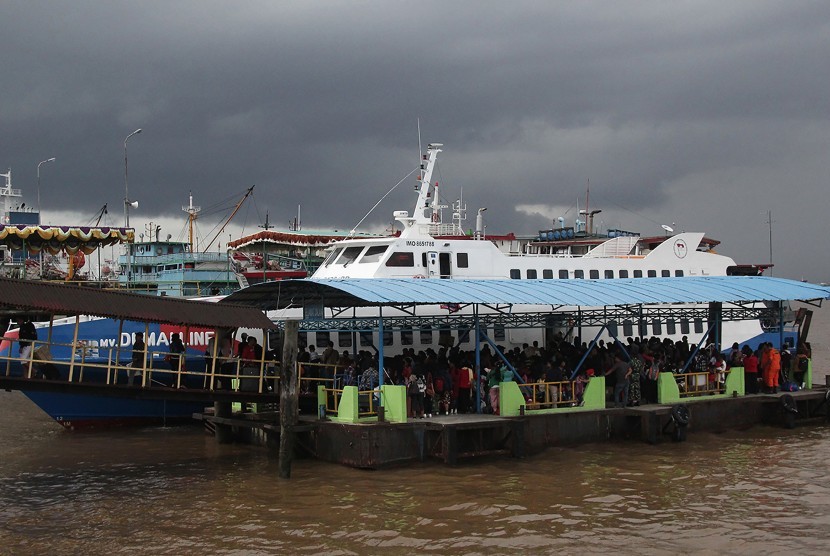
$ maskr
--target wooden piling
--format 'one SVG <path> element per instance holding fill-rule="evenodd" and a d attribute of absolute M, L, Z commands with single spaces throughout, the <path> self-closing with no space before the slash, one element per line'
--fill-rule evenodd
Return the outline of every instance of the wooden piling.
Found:
<path fill-rule="evenodd" d="M 231 425 L 225 423 L 215 422 L 215 436 L 218 443 L 223 444 L 228 444 L 233 442 L 233 430 Z M 219 418 L 232 418 L 232 404 L 229 402 L 214 402 L 214 415 Z"/>
<path fill-rule="evenodd" d="M 298 420 L 298 389 L 296 367 L 298 348 L 298 335 L 299 321 L 286 321 L 284 329 L 284 340 L 279 382 L 280 392 L 280 425 L 279 462 L 279 477 L 283 479 L 290 479 L 294 443 L 294 428 Z"/>

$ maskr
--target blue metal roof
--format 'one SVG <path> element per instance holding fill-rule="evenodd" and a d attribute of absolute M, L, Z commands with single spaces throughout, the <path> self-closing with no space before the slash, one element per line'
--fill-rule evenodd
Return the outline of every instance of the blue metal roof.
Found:
<path fill-rule="evenodd" d="M 230 302 L 254 305 L 264 309 L 276 309 L 307 304 L 342 307 L 352 306 L 460 303 L 571 306 L 590 306 L 803 300 L 830 299 L 830 288 L 781 278 L 780 277 L 696 277 L 587 280 L 524 280 L 396 279 L 287 280 L 260 284 L 239 291 L 225 299 Z"/>

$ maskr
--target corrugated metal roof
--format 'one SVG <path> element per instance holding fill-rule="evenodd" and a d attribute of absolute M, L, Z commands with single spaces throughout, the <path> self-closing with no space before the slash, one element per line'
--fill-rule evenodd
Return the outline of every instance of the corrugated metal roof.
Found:
<path fill-rule="evenodd" d="M 222 301 L 255 306 L 266 310 L 314 304 L 335 307 L 408 304 L 473 303 L 488 304 L 527 304 L 584 306 L 769 301 L 830 299 L 830 288 L 776 277 L 720 277 L 647 278 L 603 280 L 484 280 L 396 279 L 286 280 L 260 284 L 235 292 Z"/>
<path fill-rule="evenodd" d="M 148 322 L 205 327 L 231 327 L 274 328 L 273 324 L 260 310 L 247 306 L 226 303 L 222 304 L 164 297 L 159 297 L 109 290 L 102 290 L 74 285 L 0 278 L 0 307 L 6 313 L 23 312 L 40 312 L 70 316 L 82 314 L 143 322 Z"/>

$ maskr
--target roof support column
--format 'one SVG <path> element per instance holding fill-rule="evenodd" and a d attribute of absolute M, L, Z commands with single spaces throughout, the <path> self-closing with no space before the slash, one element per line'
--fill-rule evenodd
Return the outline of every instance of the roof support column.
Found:
<path fill-rule="evenodd" d="M 78 342 L 79 324 L 80 316 L 76 314 L 75 319 L 73 338 L 70 353 L 69 382 L 72 382 L 74 378 L 75 354 L 76 347 Z"/>
<path fill-rule="evenodd" d="M 115 372 L 113 380 L 113 384 L 117 384 L 118 380 L 118 372 L 121 365 L 120 359 L 122 338 L 123 328 L 124 319 L 119 319 L 118 323 L 118 332 L 116 344 L 115 363 Z"/>
<path fill-rule="evenodd" d="M 589 345 L 586 351 L 575 368 L 569 380 L 575 380 L 576 377 L 583 364 L 588 357 L 592 351 L 600 336 L 606 328 L 607 323 L 602 325 L 597 333 L 595 337 Z M 599 375 L 600 370 L 595 368 L 595 370 Z"/>
<path fill-rule="evenodd" d="M 480 331 L 479 308 L 478 304 L 474 304 L 473 307 L 474 312 L 475 334 L 475 384 L 473 385 L 475 392 L 474 398 L 476 405 L 476 413 L 481 413 L 480 385 L 481 371 L 481 359 L 480 354 L 481 350 L 480 339 Z"/>
<path fill-rule="evenodd" d="M 778 321 L 779 329 L 779 345 L 778 347 L 779 351 L 783 351 L 784 347 L 784 331 L 783 327 L 784 323 L 784 301 L 779 301 L 779 323 Z"/>
<path fill-rule="evenodd" d="M 693 350 L 685 364 L 680 374 L 685 374 L 690 365 L 694 360 L 699 351 L 703 348 L 707 338 L 713 331 L 717 323 L 713 322 L 697 344 L 695 350 Z"/>
<path fill-rule="evenodd" d="M 712 331 L 711 338 L 717 350 L 721 352 L 721 342 L 722 328 L 721 324 L 722 318 L 722 302 L 709 302 L 709 320 L 710 328 Z"/>
<path fill-rule="evenodd" d="M 379 337 L 378 346 L 378 386 L 382 387 L 384 383 L 384 333 L 383 326 L 382 307 L 379 305 L 378 318 L 378 333 Z M 380 406 L 383 406 L 383 400 L 381 396 Z"/>

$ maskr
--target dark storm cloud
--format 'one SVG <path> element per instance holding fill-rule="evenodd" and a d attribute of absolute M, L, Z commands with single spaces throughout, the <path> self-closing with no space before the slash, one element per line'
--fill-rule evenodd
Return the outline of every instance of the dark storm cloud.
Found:
<path fill-rule="evenodd" d="M 262 222 L 266 210 L 277 223 L 288 221 L 300 203 L 307 226 L 349 228 L 417 161 L 417 118 L 421 121 L 423 141 L 444 142 L 439 176 L 451 201 L 462 187 L 470 208 L 488 206 L 488 230 L 532 232 L 573 207 L 590 178 L 592 202 L 603 208 L 603 224 L 657 233 L 661 222 L 675 222 L 724 240 L 723 252 L 748 263 L 768 258 L 766 211 L 772 209 L 777 241 L 776 274 L 826 281 L 827 242 L 789 241 L 829 235 L 824 212 L 830 141 L 827 104 L 830 5 L 822 2 L 585 2 L 571 3 L 423 2 L 411 3 L 359 2 L 71 2 L 7 3 L 1 20 L 3 101 L 0 105 L 0 166 L 13 166 L 17 186 L 30 190 L 37 161 L 56 155 L 44 184 L 44 209 L 92 214 L 106 201 L 119 214 L 123 197 L 123 139 L 136 127 L 145 131 L 129 142 L 130 189 L 141 201 L 137 222 L 177 213 L 192 188 L 199 204 L 208 205 L 257 185 L 249 229 Z M 411 208 L 412 180 L 406 181 L 366 222 L 383 228 L 393 209 Z M 539 210 L 515 210 L 523 205 L 543 205 Z"/>

